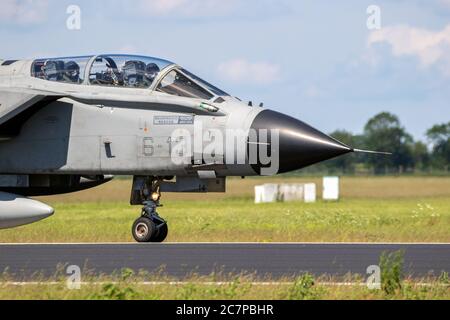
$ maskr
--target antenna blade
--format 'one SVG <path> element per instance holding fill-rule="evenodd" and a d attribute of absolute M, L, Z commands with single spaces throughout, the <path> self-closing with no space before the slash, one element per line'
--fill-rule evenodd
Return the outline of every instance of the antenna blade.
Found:
<path fill-rule="evenodd" d="M 353 149 L 354 152 L 357 153 L 375 154 L 382 155 L 392 155 L 392 153 L 388 152 L 371 151 L 369 150 Z"/>

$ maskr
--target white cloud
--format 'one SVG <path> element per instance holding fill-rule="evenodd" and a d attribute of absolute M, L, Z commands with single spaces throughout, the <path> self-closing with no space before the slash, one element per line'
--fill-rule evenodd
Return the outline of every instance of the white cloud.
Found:
<path fill-rule="evenodd" d="M 281 78 L 281 71 L 278 65 L 266 62 L 250 62 L 244 59 L 236 59 L 219 64 L 217 69 L 219 76 L 225 80 L 236 83 L 245 84 L 243 83 L 262 85 L 267 85 L 275 82 Z"/>
<path fill-rule="evenodd" d="M 402 25 L 400 26 L 386 27 L 380 30 L 371 33 L 368 40 L 368 46 L 372 48 L 375 43 L 387 43 L 391 46 L 393 55 L 397 57 L 406 56 L 415 56 L 420 60 L 420 65 L 424 68 L 436 65 L 446 74 L 450 75 L 450 24 L 440 31 L 434 31 Z"/>
<path fill-rule="evenodd" d="M 47 16 L 48 0 L 2 0 L 0 3 L 0 20 L 5 21 L 9 23 L 28 24 L 33 24 L 41 22 L 45 20 Z"/>
<path fill-rule="evenodd" d="M 177 16 L 192 17 L 215 16 L 228 14 L 235 8 L 238 3 L 238 0 L 139 0 L 139 8 L 142 13 L 153 16 L 166 16 L 170 15 Z"/>
<path fill-rule="evenodd" d="M 439 0 L 439 3 L 443 5 L 443 6 L 450 7 L 450 0 Z"/>

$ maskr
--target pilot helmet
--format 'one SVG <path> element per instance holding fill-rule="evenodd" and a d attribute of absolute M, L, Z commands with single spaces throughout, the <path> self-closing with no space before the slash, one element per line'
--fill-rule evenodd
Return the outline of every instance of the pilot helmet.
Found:
<path fill-rule="evenodd" d="M 65 64 L 65 76 L 71 80 L 73 82 L 77 82 L 79 81 L 80 73 L 80 69 L 79 65 L 75 62 L 74 61 L 70 61 Z"/>
<path fill-rule="evenodd" d="M 148 81 L 153 82 L 153 81 L 156 77 L 160 71 L 160 69 L 157 64 L 153 63 L 149 63 L 146 67 L 145 73 L 145 77 Z"/>

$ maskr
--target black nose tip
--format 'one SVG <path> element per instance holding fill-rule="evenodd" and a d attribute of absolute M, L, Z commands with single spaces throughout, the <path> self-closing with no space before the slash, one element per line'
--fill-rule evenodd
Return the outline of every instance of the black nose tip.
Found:
<path fill-rule="evenodd" d="M 253 123 L 251 128 L 257 132 L 262 132 L 259 130 L 277 130 L 279 133 L 279 146 L 278 150 L 279 158 L 279 168 L 278 173 L 284 173 L 301 169 L 306 167 L 353 151 L 350 147 L 315 129 L 305 123 L 283 114 L 269 110 L 263 110 L 256 118 Z M 261 175 L 261 164 L 253 166 L 254 170 Z M 269 133 L 269 141 L 271 142 Z"/>

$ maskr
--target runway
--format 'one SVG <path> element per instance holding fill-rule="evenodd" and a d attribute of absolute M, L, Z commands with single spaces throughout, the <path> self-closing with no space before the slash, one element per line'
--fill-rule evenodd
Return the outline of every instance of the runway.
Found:
<path fill-rule="evenodd" d="M 76 265 L 95 274 L 110 274 L 124 268 L 130 268 L 137 271 L 144 270 L 151 273 L 163 269 L 165 275 L 181 279 L 193 273 L 208 275 L 215 271 L 236 274 L 243 272 L 254 273 L 261 278 L 268 277 L 275 279 L 285 276 L 293 276 L 308 272 L 318 276 L 327 275 L 342 276 L 348 273 L 366 275 L 367 268 L 372 265 L 378 265 L 380 256 L 384 252 L 392 252 L 400 250 L 405 251 L 405 275 L 419 278 L 432 274 L 439 276 L 443 271 L 450 272 L 450 244 L 323 244 L 301 243 L 286 244 L 228 243 L 197 244 L 193 243 L 175 244 L 30 244 L 20 245 L 8 244 L 0 245 L 0 273 L 6 269 L 9 276 L 18 281 L 30 281 L 37 277 L 52 277 L 63 266 Z"/>

